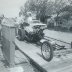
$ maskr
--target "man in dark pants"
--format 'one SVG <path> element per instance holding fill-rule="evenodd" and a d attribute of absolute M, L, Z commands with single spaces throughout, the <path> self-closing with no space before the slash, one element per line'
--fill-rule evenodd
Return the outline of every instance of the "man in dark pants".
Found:
<path fill-rule="evenodd" d="M 0 25 L 0 42 L 1 40 L 1 23 Z"/>
<path fill-rule="evenodd" d="M 23 41 L 25 39 L 25 35 L 24 24 L 22 22 L 20 25 L 20 29 L 18 31 L 19 39 Z"/>

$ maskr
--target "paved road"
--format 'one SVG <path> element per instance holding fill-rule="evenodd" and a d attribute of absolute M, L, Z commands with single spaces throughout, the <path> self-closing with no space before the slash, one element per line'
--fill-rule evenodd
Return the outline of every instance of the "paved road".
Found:
<path fill-rule="evenodd" d="M 51 37 L 52 38 L 57 39 L 57 40 L 54 40 L 57 44 L 65 46 L 67 48 L 71 48 L 72 37 L 72 33 L 61 32 L 59 31 L 50 30 L 46 29 L 48 30 L 44 30 L 45 36 Z M 58 41 L 56 41 L 59 40 L 66 42 L 67 43 L 65 43 Z M 49 39 L 52 40 L 54 39 Z"/>
<path fill-rule="evenodd" d="M 69 33 L 57 31 L 49 30 L 45 30 L 44 32 L 46 36 L 54 38 L 60 40 L 64 41 L 68 43 L 71 43 L 72 39 L 72 33 Z"/>

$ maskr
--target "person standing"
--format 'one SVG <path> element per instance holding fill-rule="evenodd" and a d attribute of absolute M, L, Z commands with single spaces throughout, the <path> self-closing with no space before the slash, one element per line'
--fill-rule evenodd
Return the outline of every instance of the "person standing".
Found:
<path fill-rule="evenodd" d="M 0 25 L 0 42 L 1 40 L 1 23 Z"/>

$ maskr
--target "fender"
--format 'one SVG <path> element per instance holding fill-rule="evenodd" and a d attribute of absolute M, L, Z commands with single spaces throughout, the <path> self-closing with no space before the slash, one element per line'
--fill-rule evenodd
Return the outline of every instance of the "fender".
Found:
<path fill-rule="evenodd" d="M 40 42 L 43 43 L 49 40 L 44 39 L 41 39 Z"/>
<path fill-rule="evenodd" d="M 45 39 L 41 39 L 40 42 L 43 43 L 47 41 L 48 42 L 52 45 L 55 45 L 57 43 L 54 41 L 47 40 Z"/>

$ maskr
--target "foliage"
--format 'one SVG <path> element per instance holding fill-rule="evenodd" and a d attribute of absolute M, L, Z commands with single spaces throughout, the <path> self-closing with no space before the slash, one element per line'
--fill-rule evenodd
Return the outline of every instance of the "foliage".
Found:
<path fill-rule="evenodd" d="M 26 16 L 26 13 L 30 11 L 31 12 L 35 11 L 36 12 L 36 16 L 38 20 L 39 18 L 43 23 L 47 17 L 48 16 L 49 16 L 55 13 L 58 15 L 61 9 L 63 9 L 66 5 L 66 1 L 62 0 L 54 0 L 56 1 L 48 0 L 27 0 L 27 1 L 24 6 L 21 7 L 21 11 L 20 11 L 19 15 L 23 15 Z M 69 1 L 70 3 L 72 2 L 70 1 Z"/>
<path fill-rule="evenodd" d="M 72 11 L 72 6 L 70 5 L 68 5 L 66 6 L 61 9 L 60 8 L 60 12 L 62 12 L 67 11 L 71 13 Z"/>
<path fill-rule="evenodd" d="M 4 14 L 3 13 L 0 17 L 0 25 L 1 23 L 4 18 Z"/>
<path fill-rule="evenodd" d="M 61 9 L 60 9 L 58 17 L 56 19 L 60 18 L 61 19 L 66 19 L 67 21 L 71 18 L 69 17 L 72 16 L 72 6 L 70 5 L 68 5 L 66 6 Z"/>

